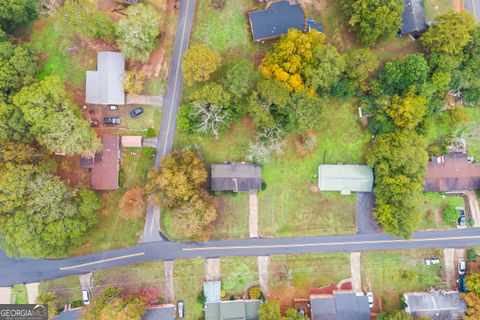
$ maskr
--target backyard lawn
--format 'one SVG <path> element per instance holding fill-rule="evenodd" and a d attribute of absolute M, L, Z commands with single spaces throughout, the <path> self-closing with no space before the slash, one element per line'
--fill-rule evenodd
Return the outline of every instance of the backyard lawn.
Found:
<path fill-rule="evenodd" d="M 13 286 L 11 293 L 11 303 L 14 304 L 27 304 L 29 303 L 28 299 L 27 290 L 26 286 L 22 284 L 18 284 Z"/>
<path fill-rule="evenodd" d="M 221 274 L 222 290 L 224 290 L 226 295 L 225 298 L 228 299 L 232 296 L 237 298 L 241 298 L 248 288 L 254 285 L 258 284 L 259 277 L 258 274 L 258 266 L 256 257 L 233 257 L 229 258 L 221 258 Z"/>
<path fill-rule="evenodd" d="M 465 203 L 463 197 L 459 196 L 445 195 L 445 194 L 429 192 L 421 193 L 422 201 L 425 212 L 423 217 L 420 221 L 418 228 L 419 230 L 432 229 L 443 229 L 456 228 L 456 223 L 447 223 L 442 220 L 442 210 L 445 206 L 450 205 L 456 207 L 465 207 Z"/>
<path fill-rule="evenodd" d="M 57 308 L 62 308 L 66 304 L 71 303 L 74 301 L 82 300 L 82 292 L 78 275 L 73 275 L 71 276 L 43 281 L 39 285 L 39 292 L 41 293 L 46 291 L 50 291 L 55 293 L 57 297 Z"/>
<path fill-rule="evenodd" d="M 190 260 L 175 260 L 174 277 L 175 298 L 178 300 L 183 300 L 185 304 L 185 312 L 187 319 L 201 319 L 203 316 L 203 305 L 199 299 L 198 299 L 203 290 L 203 283 L 205 276 L 205 259 L 194 259 Z"/>
<path fill-rule="evenodd" d="M 400 308 L 400 296 L 405 292 L 425 291 L 431 288 L 443 288 L 442 277 L 442 264 L 426 266 L 424 260 L 425 258 L 435 256 L 440 258 L 443 256 L 441 250 L 437 249 L 418 249 L 414 250 L 369 252 L 362 253 L 361 261 L 362 275 L 362 282 L 365 289 L 373 292 L 375 296 L 382 298 L 383 308 L 388 311 L 395 310 Z"/>

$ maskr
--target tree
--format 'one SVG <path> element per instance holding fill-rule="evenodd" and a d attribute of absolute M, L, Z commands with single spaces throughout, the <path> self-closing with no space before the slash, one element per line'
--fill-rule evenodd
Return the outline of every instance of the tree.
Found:
<path fill-rule="evenodd" d="M 465 285 L 468 291 L 474 293 L 479 296 L 480 296 L 480 274 L 478 273 L 473 273 L 465 277 Z"/>
<path fill-rule="evenodd" d="M 207 172 L 200 158 L 191 152 L 175 152 L 170 155 L 162 159 L 160 171 L 153 171 L 149 176 L 150 181 L 147 185 L 147 191 L 155 193 L 155 199 L 162 205 L 172 209 L 180 207 L 189 202 L 194 195 L 198 194 L 201 186 L 207 179 Z"/>
<path fill-rule="evenodd" d="M 286 35 L 281 36 L 280 40 L 273 44 L 273 52 L 267 52 L 259 67 L 259 71 L 268 79 L 275 79 L 285 84 L 289 92 L 297 92 L 303 90 L 308 77 L 306 73 L 307 68 L 310 67 L 310 72 L 313 72 L 312 68 L 317 64 L 315 53 L 317 47 L 322 46 L 325 40 L 325 35 L 315 30 L 305 33 L 295 29 L 291 29 Z"/>
<path fill-rule="evenodd" d="M 221 63 L 221 58 L 219 53 L 215 50 L 206 46 L 201 44 L 192 45 L 186 52 L 183 59 L 182 69 L 183 75 L 186 81 L 190 85 L 196 82 L 204 82 L 210 79 L 210 75 L 217 70 Z"/>
<path fill-rule="evenodd" d="M 230 122 L 230 115 L 229 111 L 220 107 L 216 105 L 211 105 L 207 103 L 195 102 L 193 105 L 192 113 L 190 117 L 195 125 L 195 131 L 204 134 L 212 134 L 216 139 L 220 133 L 223 129 L 227 128 Z"/>
<path fill-rule="evenodd" d="M 301 315 L 294 307 L 290 307 L 286 309 L 285 313 L 285 317 L 284 317 L 280 320 L 308 320 L 311 318 Z"/>
<path fill-rule="evenodd" d="M 389 313 L 385 312 L 382 312 L 378 315 L 377 320 L 410 320 L 414 319 L 403 310 L 397 310 L 399 311 L 394 311 Z"/>
<path fill-rule="evenodd" d="M 26 25 L 37 17 L 39 8 L 39 4 L 37 0 L 3 0 L 0 9 L 0 24 L 3 29 L 11 33 L 17 27 Z"/>
<path fill-rule="evenodd" d="M 60 150 L 64 153 L 69 155 L 94 151 L 99 149 L 100 143 L 94 132 L 82 116 L 77 108 L 70 99 L 67 94 L 63 84 L 58 77 L 46 77 L 45 79 L 24 88 L 13 97 L 14 104 L 22 110 L 25 122 L 29 124 L 31 135 L 44 147 L 52 152 Z"/>
<path fill-rule="evenodd" d="M 436 18 L 437 22 L 429 27 L 427 31 L 422 36 L 420 40 L 424 47 L 431 52 L 436 52 L 450 54 L 456 54 L 460 53 L 472 38 L 471 32 L 476 28 L 476 22 L 470 13 L 464 12 L 455 13 L 451 12 L 441 15 Z"/>
<path fill-rule="evenodd" d="M 348 79 L 353 79 L 359 82 L 365 81 L 368 77 L 370 73 L 377 69 L 379 62 L 377 57 L 371 50 L 366 48 L 361 48 L 363 49 L 348 50 L 345 60 L 346 62 L 345 72 Z"/>
<path fill-rule="evenodd" d="M 281 319 L 281 315 L 280 306 L 279 302 L 276 300 L 270 300 L 265 303 L 261 304 L 258 311 L 259 315 L 259 320 L 277 320 Z"/>
<path fill-rule="evenodd" d="M 420 219 L 420 211 L 417 196 L 423 189 L 423 179 L 428 157 L 426 151 L 426 145 L 422 138 L 412 131 L 398 131 L 396 132 L 377 136 L 375 143 L 368 153 L 368 165 L 374 168 L 376 181 L 374 189 L 377 204 L 375 210 L 375 217 L 385 230 L 391 234 L 408 238 L 415 229 Z"/>
<path fill-rule="evenodd" d="M 55 292 L 49 291 L 46 291 L 42 292 L 38 295 L 36 303 L 41 304 L 47 304 L 48 306 L 48 319 L 50 319 L 58 313 L 57 308 L 57 297 Z"/>
<path fill-rule="evenodd" d="M 314 90 L 320 89 L 326 92 L 328 92 L 332 86 L 338 82 L 341 74 L 345 71 L 345 58 L 338 52 L 336 48 L 330 45 L 314 46 L 313 52 L 313 56 L 316 61 L 316 63 L 310 66 L 307 66 L 305 72 L 308 87 Z"/>
<path fill-rule="evenodd" d="M 290 102 L 291 110 L 289 114 L 289 127 L 288 129 L 302 132 L 311 129 L 315 129 L 322 123 L 324 111 L 326 108 L 324 100 L 316 96 L 311 96 L 303 91 L 298 93 L 293 94 Z"/>
<path fill-rule="evenodd" d="M 225 78 L 223 82 L 226 90 L 231 94 L 233 99 L 235 103 L 239 104 L 244 101 L 248 94 L 252 91 L 255 86 L 257 79 L 258 81 L 259 74 L 252 63 L 246 59 L 238 59 L 231 63 L 227 68 L 225 74 Z"/>
<path fill-rule="evenodd" d="M 401 17 L 403 10 L 403 1 L 399 0 L 343 0 L 343 7 L 349 24 L 356 33 L 360 42 L 366 45 L 370 46 L 376 43 L 382 37 L 394 35 L 401 27 Z"/>
<path fill-rule="evenodd" d="M 215 82 L 211 82 L 204 85 L 200 89 L 193 92 L 189 97 L 191 101 L 195 101 L 200 102 L 204 104 L 208 104 L 209 106 L 214 105 L 223 108 L 228 108 L 230 103 L 231 97 L 229 92 L 225 90 L 223 86 Z"/>
<path fill-rule="evenodd" d="M 460 215 L 459 214 L 459 213 L 453 205 L 446 205 L 442 210 L 442 217 L 444 222 L 451 224 L 456 222 Z"/>
<path fill-rule="evenodd" d="M 108 288 L 104 291 L 104 296 L 82 309 L 81 314 L 81 319 L 88 320 L 94 320 L 98 319 L 105 320 L 140 320 L 144 314 L 147 306 L 144 300 L 138 297 L 128 295 L 116 292 L 110 297 L 107 292 Z"/>
<path fill-rule="evenodd" d="M 145 82 L 146 78 L 145 74 L 139 71 L 133 70 L 132 71 L 128 71 L 125 73 L 125 77 L 123 81 L 123 86 L 124 88 L 129 94 L 136 95 L 140 94 L 142 92 Z"/>
<path fill-rule="evenodd" d="M 462 297 L 464 301 L 465 301 L 467 305 L 466 314 L 463 318 L 465 320 L 476 320 L 480 319 L 480 297 L 478 294 L 471 292 L 467 293 L 462 294 Z"/>
<path fill-rule="evenodd" d="M 213 199 L 203 188 L 199 193 L 193 195 L 189 202 L 182 204 L 174 213 L 174 220 L 178 230 L 180 230 L 185 236 L 193 238 L 197 237 L 202 240 L 208 240 L 208 230 L 210 225 L 217 217 L 216 207 Z"/>
<path fill-rule="evenodd" d="M 61 25 L 65 26 L 66 30 L 67 31 L 78 36 L 83 39 L 99 39 L 114 40 L 115 32 L 114 24 L 106 13 L 98 11 L 95 4 L 93 2 L 86 0 L 66 0 L 60 15 L 66 21 Z"/>
<path fill-rule="evenodd" d="M 127 16 L 119 22 L 116 31 L 117 42 L 123 54 L 128 58 L 137 61 L 146 62 L 149 58 L 151 52 L 155 50 L 156 46 L 156 40 L 160 33 L 159 28 L 160 22 L 160 18 L 156 10 L 149 5 L 137 4 L 138 5 L 129 6 L 125 12 Z"/>
<path fill-rule="evenodd" d="M 33 139 L 30 133 L 30 127 L 26 121 L 24 120 L 24 116 L 21 110 L 17 107 L 10 104 L 4 104 L 0 101 L 0 140 L 8 141 L 23 142 L 29 142 Z"/>
<path fill-rule="evenodd" d="M 403 97 L 397 95 L 393 96 L 391 104 L 386 107 L 386 112 L 390 117 L 395 125 L 397 127 L 401 129 L 414 129 L 423 119 L 426 113 L 427 109 L 427 100 L 423 97 L 416 94 L 414 89 L 412 86 Z"/>

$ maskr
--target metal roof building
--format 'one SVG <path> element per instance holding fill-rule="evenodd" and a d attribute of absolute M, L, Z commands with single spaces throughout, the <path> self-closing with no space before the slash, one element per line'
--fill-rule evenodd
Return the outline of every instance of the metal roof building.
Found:
<path fill-rule="evenodd" d="M 262 186 L 261 166 L 256 164 L 246 164 L 241 163 L 237 164 L 212 164 L 211 169 L 211 190 L 218 191 L 247 192 L 255 190 L 260 190 Z"/>
<path fill-rule="evenodd" d="M 236 300 L 234 301 L 226 301 L 207 303 L 205 305 L 205 320 L 258 320 L 259 316 L 258 314 L 258 310 L 261 304 L 261 300 Z"/>
<path fill-rule="evenodd" d="M 342 195 L 348 195 L 354 192 L 372 192 L 374 176 L 373 178 L 373 169 L 365 165 L 319 165 L 318 184 L 320 191 L 340 191 Z"/>
<path fill-rule="evenodd" d="M 279 1 L 271 4 L 267 9 L 259 11 L 251 12 L 249 14 L 249 18 L 254 42 L 255 41 L 261 41 L 275 38 L 287 33 L 289 29 L 297 29 L 303 31 L 305 30 L 305 16 L 303 10 L 299 4 L 290 4 L 289 1 Z"/>
<path fill-rule="evenodd" d="M 427 25 L 426 21 L 424 5 L 423 4 L 423 0 L 404 0 L 404 9 L 402 17 L 402 25 L 400 33 L 401 35 L 405 35 L 411 33 L 415 33 L 420 32 L 427 29 Z"/>
<path fill-rule="evenodd" d="M 405 301 L 405 311 L 412 316 L 416 318 L 419 317 L 440 320 L 450 320 L 461 319 L 465 313 L 466 309 L 466 305 L 457 291 L 430 291 L 432 292 L 405 293 L 403 294 Z"/>
<path fill-rule="evenodd" d="M 368 297 L 362 294 L 357 294 L 353 292 L 334 292 L 333 294 L 321 295 L 314 295 L 310 297 L 311 303 L 311 308 L 312 320 L 370 320 L 370 309 L 368 301 Z"/>
<path fill-rule="evenodd" d="M 206 300 L 206 302 L 220 302 L 221 300 L 221 282 L 219 281 L 209 281 L 203 283 L 203 290 Z"/>
<path fill-rule="evenodd" d="M 97 57 L 97 71 L 86 71 L 86 103 L 90 104 L 121 105 L 125 104 L 125 95 L 122 83 L 125 67 L 125 59 L 122 53 L 116 52 L 98 52 Z"/>
<path fill-rule="evenodd" d="M 176 309 L 174 305 L 172 304 L 165 304 L 167 305 L 162 305 L 148 308 L 145 313 L 142 317 L 141 319 L 144 320 L 176 320 Z"/>

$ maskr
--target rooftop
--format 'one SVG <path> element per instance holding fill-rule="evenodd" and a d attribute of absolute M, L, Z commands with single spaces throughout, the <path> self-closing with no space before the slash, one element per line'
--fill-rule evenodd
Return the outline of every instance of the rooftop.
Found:
<path fill-rule="evenodd" d="M 171 304 L 166 304 L 168 305 L 162 305 L 154 307 L 148 308 L 145 313 L 142 317 L 142 320 L 175 320 L 176 318 L 176 311 L 175 306 Z"/>
<path fill-rule="evenodd" d="M 118 189 L 119 168 L 120 152 L 120 141 L 118 135 L 105 134 L 101 136 L 102 146 L 102 150 L 95 155 L 95 160 L 91 174 L 91 188 L 94 190 L 113 190 Z"/>
<path fill-rule="evenodd" d="M 433 157 L 431 162 L 429 162 L 425 177 L 424 191 L 429 192 L 447 192 L 462 191 L 480 188 L 480 164 L 473 163 L 469 161 L 467 155 L 463 153 L 453 153 L 437 157 Z"/>
<path fill-rule="evenodd" d="M 256 164 L 246 164 L 241 163 L 237 164 L 212 164 L 211 169 L 211 189 L 221 191 L 248 192 L 252 190 L 260 190 L 262 186 L 261 166 Z"/>
<path fill-rule="evenodd" d="M 404 9 L 402 19 L 401 35 L 404 35 L 410 33 L 418 32 L 427 29 L 425 14 L 425 10 L 423 4 L 423 0 L 404 0 Z"/>
<path fill-rule="evenodd" d="M 457 291 L 430 291 L 432 292 L 406 293 L 404 295 L 406 307 L 405 306 L 405 311 L 414 317 L 423 317 L 438 320 L 450 320 L 461 319 L 465 313 L 466 305 Z"/>
<path fill-rule="evenodd" d="M 352 192 L 371 192 L 373 187 L 373 169 L 364 165 L 319 165 L 318 184 L 320 191 L 339 191 L 344 195 L 348 195 Z"/>
<path fill-rule="evenodd" d="M 97 71 L 86 71 L 86 103 L 93 104 L 106 104 L 121 105 L 125 104 L 125 96 L 122 83 L 125 66 L 125 59 L 122 53 L 116 52 L 105 52 L 97 52 Z"/>
<path fill-rule="evenodd" d="M 261 301 L 259 300 L 237 300 L 233 301 L 209 302 L 205 303 L 205 320 L 258 320 L 258 311 Z"/>
<path fill-rule="evenodd" d="M 206 302 L 220 302 L 221 300 L 221 282 L 219 281 L 211 281 L 207 282 L 203 282 L 203 289 L 206 300 Z"/>
<path fill-rule="evenodd" d="M 319 295 L 313 295 L 310 297 L 311 303 L 311 308 L 312 320 L 370 320 L 370 310 L 367 296 L 351 292 L 334 292 L 333 294 Z"/>
<path fill-rule="evenodd" d="M 290 4 L 289 1 L 280 1 L 272 3 L 267 9 L 249 13 L 249 18 L 254 42 L 255 41 L 260 41 L 277 37 L 287 33 L 289 29 L 305 30 L 305 18 L 303 10 L 299 4 Z"/>

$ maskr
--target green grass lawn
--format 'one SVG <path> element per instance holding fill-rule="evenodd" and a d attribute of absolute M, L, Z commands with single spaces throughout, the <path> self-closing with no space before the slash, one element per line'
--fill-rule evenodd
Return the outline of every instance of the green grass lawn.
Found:
<path fill-rule="evenodd" d="M 27 304 L 29 303 L 28 298 L 27 289 L 25 285 L 21 284 L 17 284 L 13 286 L 11 293 L 11 303 L 18 304 Z"/>
<path fill-rule="evenodd" d="M 205 259 L 193 259 L 191 260 L 176 260 L 174 270 L 174 278 L 175 298 L 178 300 L 183 300 L 185 304 L 185 311 L 186 319 L 201 319 L 203 315 L 203 304 L 198 301 L 198 298 L 201 294 L 203 290 L 203 283 L 205 276 Z"/>
<path fill-rule="evenodd" d="M 231 296 L 241 298 L 246 289 L 258 282 L 258 272 L 257 257 L 233 257 L 229 258 L 221 258 L 221 274 L 222 290 L 224 290 L 226 295 L 225 298 L 227 299 Z"/>
<path fill-rule="evenodd" d="M 78 255 L 124 247 L 133 246 L 138 242 L 139 238 L 142 233 L 144 224 L 144 217 L 138 218 L 125 217 L 122 213 L 120 207 L 121 200 L 127 191 L 136 188 L 143 187 L 146 182 L 148 172 L 152 168 L 154 161 L 154 157 L 143 150 L 139 148 L 127 148 L 122 153 L 122 163 L 121 167 L 123 184 L 118 190 L 103 193 L 102 195 L 105 201 L 105 205 L 100 214 L 100 219 L 99 223 L 86 237 L 87 241 L 83 246 L 74 251 L 74 255 Z"/>
<path fill-rule="evenodd" d="M 456 223 L 447 223 L 442 220 L 442 209 L 447 205 L 451 205 L 455 207 L 465 207 L 464 198 L 459 196 L 446 195 L 438 193 L 423 193 L 421 194 L 424 211 L 425 212 L 423 217 L 420 221 L 420 225 L 418 227 L 419 230 L 432 229 L 441 229 L 456 228 Z"/>
<path fill-rule="evenodd" d="M 191 39 L 192 44 L 203 43 L 216 49 L 223 54 L 231 53 L 247 57 L 254 55 L 261 46 L 252 42 L 248 21 L 245 14 L 254 8 L 254 2 L 250 0 L 244 0 L 226 1 L 224 9 L 218 10 L 210 6 L 211 0 L 199 0 L 197 4 L 197 10 L 195 23 Z"/>
<path fill-rule="evenodd" d="M 349 255 L 346 253 L 323 253 L 319 254 L 283 255 L 271 256 L 269 267 L 269 285 L 270 295 L 278 298 L 283 301 L 282 305 L 284 304 L 291 305 L 293 299 L 302 297 L 307 298 L 309 294 L 309 290 L 315 288 L 328 287 L 331 283 L 336 284 L 340 281 L 351 277 Z"/>
<path fill-rule="evenodd" d="M 429 19 L 435 19 L 438 15 L 446 13 L 450 11 L 455 11 L 455 0 L 424 0 L 423 3 L 424 3 L 426 18 Z"/>
<path fill-rule="evenodd" d="M 82 291 L 80 286 L 79 277 L 78 275 L 73 275 L 71 276 L 43 281 L 39 285 L 39 292 L 51 291 L 55 293 L 57 297 L 57 308 L 63 308 L 64 305 L 72 302 L 78 300 L 82 300 Z"/>
<path fill-rule="evenodd" d="M 438 249 L 417 249 L 419 250 L 400 251 L 366 252 L 362 253 L 361 261 L 362 275 L 362 282 L 363 286 L 374 293 L 374 296 L 382 298 L 384 309 L 388 311 L 395 310 L 400 308 L 400 297 L 404 292 L 425 291 L 430 288 L 443 288 L 441 271 L 442 265 L 435 265 L 427 266 L 424 262 L 425 258 L 434 256 L 442 258 L 442 251 Z"/>

